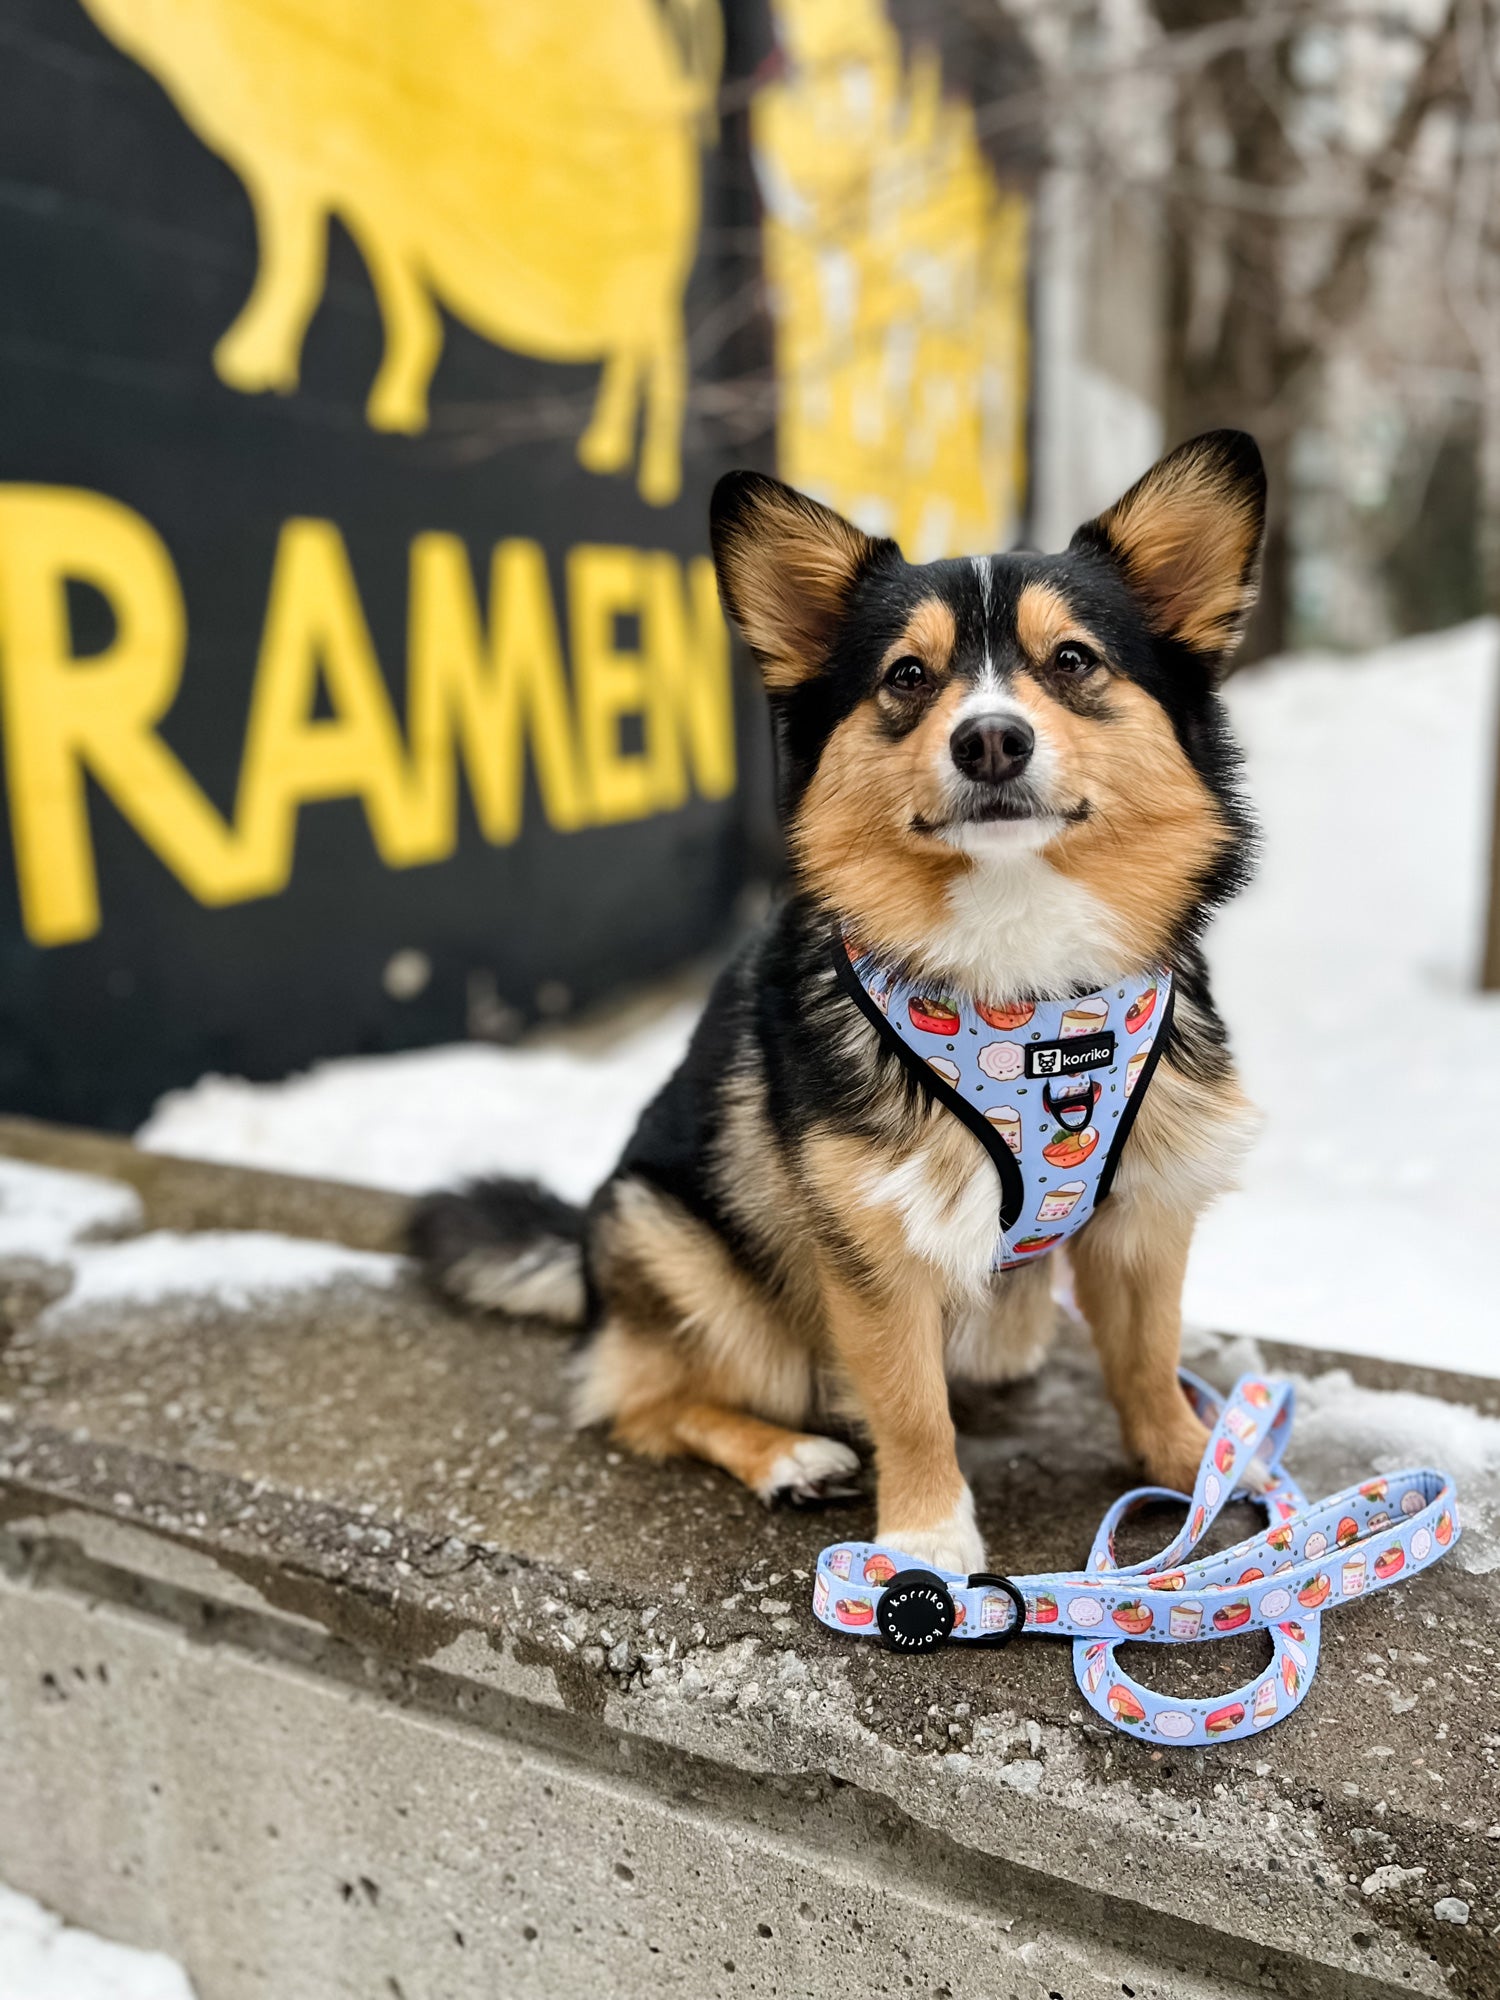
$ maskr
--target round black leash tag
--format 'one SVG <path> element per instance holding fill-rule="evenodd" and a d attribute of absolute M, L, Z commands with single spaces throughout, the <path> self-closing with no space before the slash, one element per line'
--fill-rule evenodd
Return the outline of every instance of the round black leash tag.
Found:
<path fill-rule="evenodd" d="M 899 1572 L 889 1581 L 877 1604 L 876 1615 L 883 1642 L 888 1649 L 906 1653 L 929 1652 L 944 1643 L 953 1631 L 957 1606 L 940 1577 L 923 1569 L 915 1568 Z"/>

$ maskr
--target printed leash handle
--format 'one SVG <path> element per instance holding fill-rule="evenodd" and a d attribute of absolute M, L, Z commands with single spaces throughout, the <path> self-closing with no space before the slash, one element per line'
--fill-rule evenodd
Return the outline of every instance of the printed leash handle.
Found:
<path fill-rule="evenodd" d="M 812 1603 L 819 1620 L 841 1633 L 878 1632 L 892 1650 L 925 1653 L 948 1640 L 1000 1647 L 1021 1634 L 1073 1638 L 1077 1682 L 1088 1703 L 1115 1726 L 1146 1741 L 1193 1745 L 1256 1734 L 1291 1712 L 1304 1699 L 1317 1666 L 1322 1612 L 1411 1576 L 1441 1559 L 1459 1538 L 1454 1483 L 1442 1472 L 1417 1468 L 1373 1478 L 1311 1506 L 1281 1463 L 1296 1400 L 1290 1382 L 1243 1375 L 1225 1399 L 1187 1371 L 1180 1371 L 1183 1390 L 1210 1432 L 1182 1529 L 1155 1557 L 1128 1566 L 1116 1560 L 1115 1537 L 1121 1522 L 1152 1502 L 1184 1498 L 1164 1488 L 1138 1487 L 1114 1503 L 1101 1522 L 1087 1569 L 1013 1578 L 985 1573 L 964 1576 L 918 1568 L 899 1551 L 864 1542 L 835 1543 L 820 1554 Z M 1271 1633 L 1271 1666 L 1231 1696 L 1194 1700 L 1157 1694 L 1120 1667 L 1116 1649 L 1122 1642 L 1191 1643 L 1258 1629 Z M 1231 1497 L 1246 1499 L 1266 1510 L 1269 1526 L 1228 1549 L 1193 1559 L 1192 1554 Z M 1256 1462 L 1270 1480 L 1264 1492 L 1245 1487 L 1244 1476 Z"/>

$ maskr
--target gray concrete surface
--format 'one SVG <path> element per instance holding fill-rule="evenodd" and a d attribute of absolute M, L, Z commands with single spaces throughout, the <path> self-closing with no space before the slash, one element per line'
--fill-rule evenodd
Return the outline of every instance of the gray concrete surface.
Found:
<path fill-rule="evenodd" d="M 1470 1461 L 1463 1559 L 1326 1621 L 1322 1672 L 1299 1716 L 1254 1742 L 1158 1753 L 1106 1729 L 1081 1707 L 1061 1645 L 903 1661 L 822 1631 L 806 1602 L 817 1547 L 869 1519 L 862 1501 L 847 1515 L 770 1514 L 706 1467 L 648 1467 L 566 1427 L 564 1345 L 454 1318 L 411 1285 L 338 1285 L 235 1312 L 205 1297 L 42 1310 L 66 1279 L 6 1286 L 0 1275 L 0 1790 L 0 1875 L 84 1924 L 180 1955 L 206 2000 L 467 2000 L 468 1995 L 917 1993 L 975 2000 L 1102 1996 L 1486 1994 L 1500 1990 L 1500 1593 L 1488 1551 L 1500 1532 L 1500 1459 L 1483 1459 L 1500 1385 L 1268 1347 L 1262 1361 L 1306 1376 L 1310 1412 L 1292 1452 L 1303 1485 L 1322 1491 L 1369 1468 L 1331 1416 L 1344 1369 L 1367 1390 L 1359 1410 L 1452 1431 Z M 1099 1514 L 1129 1476 L 1085 1346 L 1068 1336 L 1036 1382 L 962 1400 L 963 1447 L 994 1561 L 1016 1572 L 1081 1559 Z M 398 1216 L 350 1191 L 221 1169 L 161 1186 L 128 1148 L 28 1127 L 18 1154 L 131 1178 L 153 1223 L 266 1227 L 385 1243 Z M 1160 1684 L 1228 1688 L 1261 1657 L 1254 1639 L 1157 1657 Z M 1225 1380 L 1247 1362 L 1245 1343 L 1209 1343 L 1198 1365 Z"/>

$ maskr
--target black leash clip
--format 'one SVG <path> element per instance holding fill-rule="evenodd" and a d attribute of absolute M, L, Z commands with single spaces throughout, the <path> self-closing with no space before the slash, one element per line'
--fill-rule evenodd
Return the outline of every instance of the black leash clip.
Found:
<path fill-rule="evenodd" d="M 876 1604 L 876 1619 L 884 1645 L 891 1651 L 910 1654 L 931 1652 L 948 1641 L 957 1623 L 958 1607 L 947 1584 L 934 1573 L 919 1567 L 899 1572 L 890 1579 Z M 997 1651 L 1010 1643 L 1023 1628 L 1026 1616 L 1025 1598 L 1011 1579 L 1002 1575 L 979 1572 L 968 1577 L 968 1587 L 992 1587 L 1007 1593 L 1015 1608 L 1015 1618 L 1007 1627 L 995 1632 L 975 1635 L 965 1643 Z"/>

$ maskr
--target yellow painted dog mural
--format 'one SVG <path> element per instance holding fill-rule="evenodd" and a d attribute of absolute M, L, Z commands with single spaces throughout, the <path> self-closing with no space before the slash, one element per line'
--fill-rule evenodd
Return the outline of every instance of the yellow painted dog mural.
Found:
<path fill-rule="evenodd" d="M 295 390 L 304 335 L 324 292 L 328 218 L 337 214 L 361 249 L 380 307 L 386 347 L 365 411 L 375 429 L 418 433 L 428 425 L 428 390 L 443 339 L 438 303 L 487 340 L 547 360 L 604 363 L 593 414 L 577 448 L 583 465 L 602 474 L 629 468 L 644 407 L 637 483 L 647 501 L 665 505 L 678 495 L 686 368 L 682 299 L 695 249 L 700 210 L 699 145 L 716 89 L 723 34 L 715 0 L 542 0 L 83 0 L 104 32 L 159 79 L 192 129 L 239 174 L 254 208 L 260 259 L 251 296 L 213 354 L 220 378 L 242 392 Z"/>

